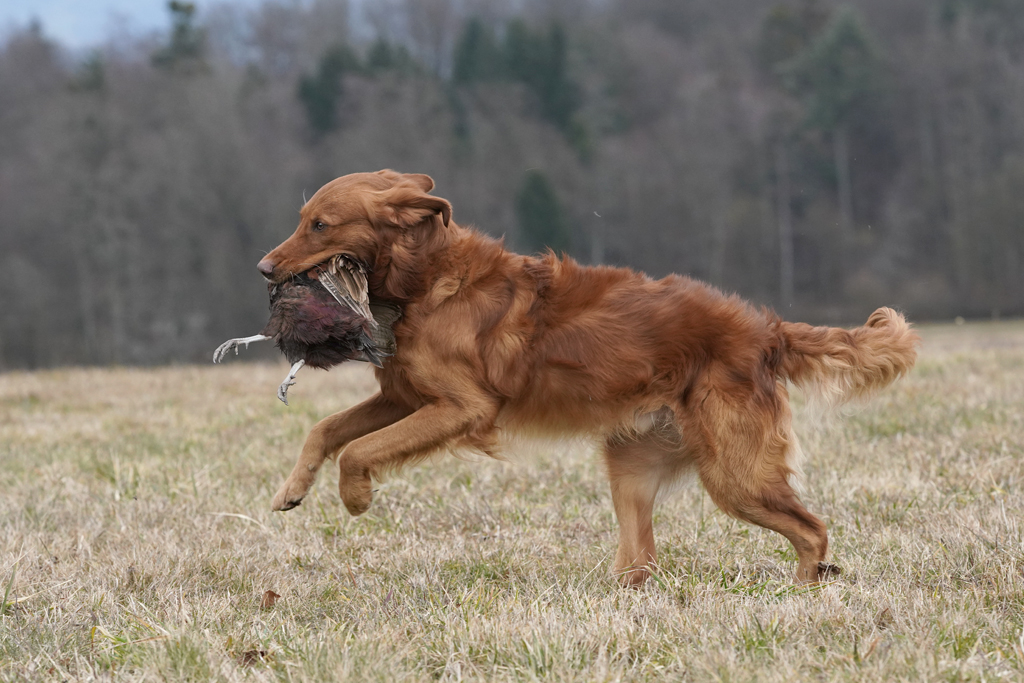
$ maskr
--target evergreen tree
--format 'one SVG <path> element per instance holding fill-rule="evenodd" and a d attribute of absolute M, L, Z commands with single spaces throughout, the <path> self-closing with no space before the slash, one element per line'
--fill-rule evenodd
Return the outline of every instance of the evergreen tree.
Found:
<path fill-rule="evenodd" d="M 863 115 L 882 88 L 882 64 L 877 50 L 860 16 L 851 8 L 844 8 L 838 12 L 830 24 L 807 48 L 781 67 L 789 87 L 804 103 L 807 127 L 825 132 L 832 137 L 838 200 L 844 232 L 849 233 L 853 223 L 852 187 L 849 148 L 849 127 L 858 115 Z"/>
<path fill-rule="evenodd" d="M 567 43 L 564 28 L 559 23 L 553 23 L 545 39 L 541 44 L 542 61 L 538 64 L 534 87 L 540 99 L 546 118 L 564 131 L 568 131 L 573 116 L 579 104 L 578 88 L 569 78 L 567 68 Z"/>
<path fill-rule="evenodd" d="M 456 45 L 453 57 L 453 81 L 456 85 L 503 80 L 510 80 L 524 84 L 535 95 L 542 117 L 560 129 L 578 149 L 582 149 L 586 136 L 574 117 L 580 105 L 580 91 L 568 74 L 567 40 L 564 28 L 559 22 L 552 23 L 546 32 L 533 30 L 521 19 L 513 19 L 506 25 L 504 41 L 499 45 L 492 30 L 477 18 L 471 18 L 466 24 Z"/>
<path fill-rule="evenodd" d="M 531 31 L 522 20 L 514 20 L 508 24 L 504 51 L 507 71 L 513 79 L 521 82 L 528 86 L 538 99 L 543 117 L 566 133 L 570 133 L 574 115 L 580 104 L 579 91 L 575 83 L 569 78 L 567 64 L 567 42 L 564 27 L 559 23 L 552 23 L 546 34 Z"/>
<path fill-rule="evenodd" d="M 789 87 L 804 100 L 807 108 L 807 125 L 829 132 L 849 123 L 858 110 L 881 88 L 881 59 L 864 23 L 853 8 L 843 8 L 827 28 L 807 48 L 783 66 Z"/>
<path fill-rule="evenodd" d="M 371 46 L 367 54 L 367 68 L 371 71 L 379 71 L 393 69 L 396 65 L 397 61 L 395 51 L 389 42 L 382 37 L 378 37 Z"/>
<path fill-rule="evenodd" d="M 544 173 L 537 170 L 528 170 L 525 175 L 515 201 L 516 214 L 524 247 L 533 251 L 540 251 L 549 248 L 557 252 L 567 252 L 571 245 L 571 235 L 565 220 L 562 208 L 554 188 Z"/>
<path fill-rule="evenodd" d="M 542 51 L 540 42 L 522 19 L 517 18 L 510 21 L 506 27 L 503 48 L 503 60 L 505 64 L 505 71 L 511 79 L 529 84 L 534 80 L 535 74 L 541 67 L 539 63 Z"/>
<path fill-rule="evenodd" d="M 477 82 L 494 80 L 500 77 L 503 70 L 502 58 L 493 31 L 478 18 L 470 18 L 465 25 L 454 49 L 452 79 L 457 84 L 467 84 Z"/>
<path fill-rule="evenodd" d="M 347 45 L 339 44 L 328 50 L 320 60 L 315 74 L 301 77 L 298 87 L 298 98 L 305 108 L 307 120 L 312 130 L 319 135 L 329 133 L 337 128 L 337 104 L 343 93 L 343 78 L 346 72 L 358 71 L 359 67 L 359 60 Z"/>
<path fill-rule="evenodd" d="M 205 68 L 205 31 L 194 24 L 196 7 L 194 3 L 171 0 L 168 4 L 172 26 L 169 44 L 152 55 L 152 63 L 157 67 L 191 70 Z"/>
<path fill-rule="evenodd" d="M 415 64 L 406 47 L 401 45 L 396 46 L 392 44 L 383 37 L 379 37 L 371 46 L 367 53 L 366 62 L 366 69 L 371 75 L 387 71 L 394 71 L 404 73 L 411 73 L 415 71 Z"/>
<path fill-rule="evenodd" d="M 106 85 L 106 70 L 102 54 L 98 51 L 94 51 L 80 66 L 75 77 L 71 82 L 71 89 L 76 92 L 100 92 L 104 90 Z"/>
<path fill-rule="evenodd" d="M 980 27 L 987 43 L 1004 47 L 1017 59 L 1024 57 L 1024 4 L 1018 0 L 940 0 L 939 5 L 939 17 L 942 24 L 948 29 L 964 19 L 974 20 Z"/>
<path fill-rule="evenodd" d="M 770 133 L 776 215 L 778 227 L 779 284 L 778 291 L 781 304 L 787 308 L 793 304 L 796 294 L 796 272 L 794 223 L 792 207 L 793 201 L 791 170 L 796 134 L 800 126 L 798 110 L 783 87 L 784 67 L 813 42 L 828 20 L 828 12 L 819 0 L 799 0 L 798 4 L 782 3 L 773 7 L 762 22 L 755 50 L 755 65 L 771 84 L 782 89 L 771 100 L 773 110 L 768 122 Z"/>
<path fill-rule="evenodd" d="M 803 0 L 796 6 L 786 3 L 776 5 L 771 9 L 761 25 L 755 52 L 757 65 L 765 73 L 773 77 L 777 76 L 779 66 L 792 59 L 809 46 L 828 21 L 828 13 L 819 0 Z"/>

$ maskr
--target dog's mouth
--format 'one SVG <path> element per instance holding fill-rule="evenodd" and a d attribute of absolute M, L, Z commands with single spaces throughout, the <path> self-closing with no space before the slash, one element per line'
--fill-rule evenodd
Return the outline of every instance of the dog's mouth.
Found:
<path fill-rule="evenodd" d="M 363 260 L 348 252 L 339 252 L 313 265 L 305 265 L 305 270 L 293 274 L 292 278 L 304 278 L 316 280 L 322 272 L 328 272 L 336 275 L 341 269 L 358 270 L 365 275 L 369 275 L 370 269 Z"/>
<path fill-rule="evenodd" d="M 324 275 L 338 277 L 342 270 L 359 273 L 364 278 L 368 276 L 370 270 L 363 261 L 348 253 L 342 252 L 329 257 L 314 265 L 302 264 L 306 267 L 300 271 L 294 271 L 286 276 L 287 280 L 308 284 L 318 281 Z M 273 282 L 272 278 L 266 277 L 268 281 Z"/>
<path fill-rule="evenodd" d="M 303 287 L 310 287 L 319 284 L 341 305 L 348 308 L 365 319 L 373 329 L 377 329 L 377 323 L 369 306 L 368 269 L 360 260 L 347 253 L 339 253 L 318 264 L 298 273 L 293 273 L 290 277 L 290 283 Z M 286 283 L 276 283 L 268 279 L 268 286 L 272 298 L 277 287 Z"/>
<path fill-rule="evenodd" d="M 326 270 L 335 272 L 340 268 L 345 268 L 350 269 L 354 267 L 359 269 L 365 273 L 369 270 L 365 263 L 354 255 L 348 252 L 339 252 L 309 269 L 312 271 L 321 271 Z"/>

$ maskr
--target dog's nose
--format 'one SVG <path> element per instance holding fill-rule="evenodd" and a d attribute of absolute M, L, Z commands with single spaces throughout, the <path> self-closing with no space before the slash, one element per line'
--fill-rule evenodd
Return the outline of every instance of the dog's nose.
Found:
<path fill-rule="evenodd" d="M 273 262 L 268 259 L 264 258 L 257 264 L 257 268 L 260 273 L 267 277 L 271 276 L 274 270 L 275 266 Z"/>

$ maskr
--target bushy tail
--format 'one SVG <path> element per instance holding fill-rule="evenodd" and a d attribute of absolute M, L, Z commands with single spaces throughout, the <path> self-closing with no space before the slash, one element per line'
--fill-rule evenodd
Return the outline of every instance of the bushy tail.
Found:
<path fill-rule="evenodd" d="M 851 330 L 829 327 L 814 327 L 801 323 L 781 322 L 780 328 L 785 348 L 779 373 L 824 403 L 826 408 L 836 408 L 854 399 L 865 397 L 895 381 L 910 370 L 915 362 L 920 338 L 899 312 L 883 307 L 872 313 L 865 325 Z"/>

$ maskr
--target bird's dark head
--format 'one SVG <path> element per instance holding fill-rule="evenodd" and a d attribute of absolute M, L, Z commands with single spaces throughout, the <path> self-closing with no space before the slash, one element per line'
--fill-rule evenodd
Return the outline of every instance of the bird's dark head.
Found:
<path fill-rule="evenodd" d="M 447 200 L 427 194 L 435 186 L 430 176 L 419 174 L 402 174 L 387 169 L 374 173 L 355 173 L 338 178 L 321 187 L 300 210 L 300 221 L 294 233 L 259 262 L 257 269 L 271 282 L 281 282 L 325 262 L 337 254 L 344 253 L 368 266 L 372 272 L 391 268 L 396 244 L 401 243 L 403 249 L 415 248 L 416 243 L 430 242 L 445 238 L 451 218 L 451 206 Z"/>

